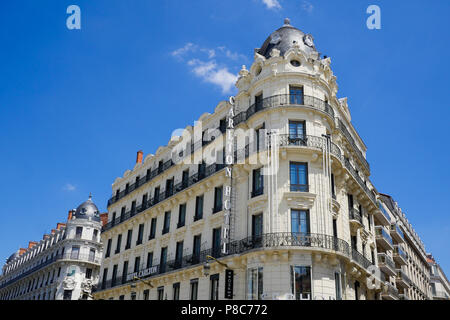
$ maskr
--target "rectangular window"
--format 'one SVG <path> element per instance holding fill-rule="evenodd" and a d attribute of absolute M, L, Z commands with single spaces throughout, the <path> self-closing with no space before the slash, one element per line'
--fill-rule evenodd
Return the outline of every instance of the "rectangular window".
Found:
<path fill-rule="evenodd" d="M 175 268 L 180 268 L 182 267 L 183 251 L 183 241 L 179 241 L 181 242 L 177 242 L 176 246 L 175 263 Z"/>
<path fill-rule="evenodd" d="M 290 100 L 290 104 L 303 105 L 304 97 L 303 91 L 303 87 L 295 86 L 290 86 L 289 88 Z"/>
<path fill-rule="evenodd" d="M 88 259 L 90 262 L 94 262 L 95 261 L 95 257 L 96 251 L 94 248 L 91 248 L 89 252 L 89 256 Z"/>
<path fill-rule="evenodd" d="M 195 211 L 194 222 L 199 220 L 203 218 L 203 199 L 204 199 L 203 195 L 196 197 L 196 204 Z"/>
<path fill-rule="evenodd" d="M 120 220 L 121 222 L 125 220 L 125 214 L 126 208 L 125 206 L 121 208 L 121 213 Z"/>
<path fill-rule="evenodd" d="M 153 204 L 157 204 L 159 202 L 160 194 L 160 187 L 156 187 L 155 189 L 154 200 Z"/>
<path fill-rule="evenodd" d="M 82 235 L 83 228 L 81 227 L 76 227 L 76 234 L 75 239 L 81 239 Z"/>
<path fill-rule="evenodd" d="M 252 237 L 254 238 L 258 238 L 262 236 L 263 232 L 263 215 L 261 214 L 257 214 L 259 215 L 253 215 L 252 218 Z"/>
<path fill-rule="evenodd" d="M 131 216 L 135 215 L 136 211 L 136 200 L 134 200 L 133 202 L 132 200 L 131 211 Z"/>
<path fill-rule="evenodd" d="M 182 189 L 184 189 L 188 187 L 189 175 L 189 169 L 182 171 Z"/>
<path fill-rule="evenodd" d="M 149 239 L 150 240 L 155 238 L 156 234 L 157 218 L 152 218 L 151 223 Z"/>
<path fill-rule="evenodd" d="M 92 277 L 92 269 L 88 268 L 86 269 L 85 278 L 87 279 L 91 279 Z"/>
<path fill-rule="evenodd" d="M 71 300 L 72 298 L 72 290 L 64 290 L 63 296 L 63 300 Z"/>
<path fill-rule="evenodd" d="M 186 208 L 186 204 L 180 204 L 179 208 L 179 212 L 178 221 L 177 227 L 180 228 L 184 226 L 185 226 Z"/>
<path fill-rule="evenodd" d="M 306 146 L 306 131 L 305 122 L 303 121 L 289 121 L 289 145 L 304 146 Z"/>
<path fill-rule="evenodd" d="M 127 236 L 127 240 L 125 250 L 129 249 L 131 247 L 132 235 L 132 231 L 133 231 L 131 228 L 129 231 L 128 229 Z"/>
<path fill-rule="evenodd" d="M 98 234 L 98 230 L 96 228 L 93 232 L 93 236 L 92 239 L 93 241 L 97 241 Z"/>
<path fill-rule="evenodd" d="M 263 106 L 263 95 L 262 93 L 256 96 L 255 97 L 255 112 L 261 110 L 262 110 Z"/>
<path fill-rule="evenodd" d="M 219 274 L 215 274 L 210 276 L 210 300 L 219 300 Z"/>
<path fill-rule="evenodd" d="M 147 207 L 148 194 L 144 194 L 142 198 L 141 211 L 145 210 Z"/>
<path fill-rule="evenodd" d="M 292 209 L 291 212 L 291 232 L 294 233 L 301 234 L 305 235 L 310 233 L 310 224 L 309 211 L 307 210 L 296 210 Z"/>
<path fill-rule="evenodd" d="M 117 273 L 118 265 L 114 265 L 113 267 L 112 278 L 111 283 L 111 287 L 114 287 L 116 285 Z"/>
<path fill-rule="evenodd" d="M 339 273 L 336 272 L 335 275 L 335 284 L 336 296 L 336 300 L 342 300 L 341 282 L 341 278 Z"/>
<path fill-rule="evenodd" d="M 160 263 L 160 273 L 164 273 L 166 269 L 167 255 L 167 247 L 163 247 L 165 248 L 161 248 Z"/>
<path fill-rule="evenodd" d="M 143 291 L 143 300 L 149 300 L 149 289 L 147 289 Z"/>
<path fill-rule="evenodd" d="M 135 258 L 134 271 L 135 272 L 139 272 L 140 268 L 140 256 L 139 256 Z"/>
<path fill-rule="evenodd" d="M 108 272 L 108 268 L 105 268 L 103 273 L 102 284 L 102 289 L 105 289 L 106 287 L 107 276 Z"/>
<path fill-rule="evenodd" d="M 248 280 L 247 299 L 250 300 L 262 300 L 263 288 L 263 269 L 264 268 L 261 267 L 257 268 L 253 268 L 248 270 Z"/>
<path fill-rule="evenodd" d="M 311 283 L 311 267 L 307 266 L 308 267 L 302 266 L 293 266 L 291 270 L 291 277 L 292 281 L 291 282 L 292 292 L 296 300 L 312 300 Z"/>
<path fill-rule="evenodd" d="M 169 211 L 167 212 L 165 212 L 164 219 L 164 223 L 163 227 L 162 234 L 165 234 L 169 232 L 170 226 L 170 218 L 171 212 Z"/>
<path fill-rule="evenodd" d="M 173 178 L 166 180 L 166 183 L 165 198 L 167 198 L 173 195 L 174 182 L 174 178 Z"/>
<path fill-rule="evenodd" d="M 173 300 L 179 300 L 180 290 L 180 283 L 178 282 L 179 283 L 174 283 L 173 286 Z"/>
<path fill-rule="evenodd" d="M 205 177 L 206 167 L 205 163 L 201 162 L 203 163 L 198 164 L 198 180 L 200 180 L 204 178 Z"/>
<path fill-rule="evenodd" d="M 200 258 L 201 244 L 201 234 L 199 235 L 194 236 L 193 243 L 193 263 L 197 263 L 198 262 Z"/>
<path fill-rule="evenodd" d="M 79 257 L 80 247 L 78 246 L 73 246 L 72 248 L 71 255 L 71 259 L 77 260 Z"/>
<path fill-rule="evenodd" d="M 197 300 L 198 298 L 198 278 L 194 279 L 193 278 L 190 282 L 190 300 Z"/>
<path fill-rule="evenodd" d="M 116 247 L 115 253 L 117 254 L 120 253 L 121 245 L 122 238 L 122 234 L 119 234 L 118 237 Z"/>
<path fill-rule="evenodd" d="M 108 258 L 110 256 L 111 246 L 112 239 L 108 239 L 106 252 L 105 254 L 105 258 Z"/>
<path fill-rule="evenodd" d="M 214 204 L 213 213 L 216 213 L 222 211 L 223 197 L 223 188 L 221 185 L 220 187 L 216 187 L 214 193 Z"/>
<path fill-rule="evenodd" d="M 212 256 L 214 257 L 218 257 L 220 256 L 221 248 L 221 228 L 215 228 L 217 229 L 213 229 L 212 249 Z"/>
<path fill-rule="evenodd" d="M 164 300 L 164 287 L 162 286 L 163 287 L 158 287 L 157 292 L 158 300 Z"/>
<path fill-rule="evenodd" d="M 331 174 L 331 188 L 332 198 L 336 200 L 335 185 L 335 183 L 334 174 Z"/>
<path fill-rule="evenodd" d="M 301 163 L 291 162 L 290 165 L 290 191 L 293 192 L 309 192 L 308 175 L 308 167 L 307 163 Z"/>
<path fill-rule="evenodd" d="M 261 168 L 253 170 L 253 175 L 252 184 L 253 182 L 252 189 L 252 197 L 255 197 L 263 194 L 264 193 L 264 189 L 263 176 L 261 170 Z"/>
<path fill-rule="evenodd" d="M 138 236 L 137 240 L 136 245 L 138 245 L 142 244 L 143 239 L 144 225 L 145 224 L 140 224 L 139 227 L 138 232 Z"/>
<path fill-rule="evenodd" d="M 124 261 L 123 265 L 122 276 L 122 284 L 126 282 L 126 278 L 128 273 L 128 263 L 129 265 L 128 261 Z"/>
<path fill-rule="evenodd" d="M 147 269 L 151 267 L 152 267 L 153 261 L 153 252 L 149 252 L 147 256 L 147 263 L 146 267 Z"/>

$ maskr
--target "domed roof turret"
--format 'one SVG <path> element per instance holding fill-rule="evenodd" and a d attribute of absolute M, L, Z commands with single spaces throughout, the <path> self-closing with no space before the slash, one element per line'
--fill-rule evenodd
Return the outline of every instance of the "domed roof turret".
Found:
<path fill-rule="evenodd" d="M 300 49 L 309 55 L 310 53 L 315 52 L 317 53 L 313 40 L 313 37 L 290 25 L 290 20 L 286 18 L 282 27 L 272 33 L 267 39 L 262 46 L 257 52 L 267 58 L 270 58 L 270 54 L 273 48 L 280 50 L 280 56 L 284 56 L 284 54 L 296 44 L 300 47 Z"/>
<path fill-rule="evenodd" d="M 92 201 L 92 196 L 90 193 L 89 198 L 89 199 L 80 205 L 78 207 L 73 215 L 74 218 L 79 219 L 87 219 L 91 218 L 91 220 L 98 221 L 100 221 L 100 213 L 97 207 Z"/>

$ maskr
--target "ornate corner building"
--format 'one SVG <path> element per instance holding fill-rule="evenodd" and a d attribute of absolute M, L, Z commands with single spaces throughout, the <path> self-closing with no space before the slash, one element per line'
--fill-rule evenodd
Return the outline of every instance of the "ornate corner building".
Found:
<path fill-rule="evenodd" d="M 107 220 L 107 214 L 100 214 L 98 209 L 89 196 L 87 201 L 83 203 L 75 210 L 69 211 L 67 223 L 58 223 L 56 229 L 51 230 L 51 234 L 45 234 L 40 242 L 29 241 L 28 248 L 22 248 L 8 258 L 2 269 L 2 274 L 0 278 L 0 300 L 76 300 L 81 299 L 92 300 L 92 288 L 97 285 L 98 280 L 103 248 L 100 235 L 102 226 Z"/>
<path fill-rule="evenodd" d="M 390 215 L 385 211 L 385 197 L 377 192 L 370 180 L 370 166 L 366 159 L 366 146 L 352 125 L 347 99 L 337 97 L 338 88 L 329 57 L 321 57 L 314 44 L 313 37 L 292 26 L 287 18 L 285 24 L 270 35 L 261 48 L 255 50 L 254 61 L 250 69 L 243 67 L 236 84 L 239 93 L 233 98 L 218 104 L 213 114 L 204 113 L 194 127 L 188 126 L 181 137 L 174 137 L 154 155 L 138 152 L 136 165 L 113 183 L 113 195 L 108 202 L 108 222 L 103 228 L 102 239 L 106 246 L 101 267 L 101 279 L 94 295 L 96 299 L 182 300 L 193 299 L 374 299 L 429 298 L 429 268 L 423 262 L 423 246 L 411 226 L 396 220 L 397 210 Z M 231 138 L 231 162 L 226 160 L 230 152 L 226 142 Z"/>

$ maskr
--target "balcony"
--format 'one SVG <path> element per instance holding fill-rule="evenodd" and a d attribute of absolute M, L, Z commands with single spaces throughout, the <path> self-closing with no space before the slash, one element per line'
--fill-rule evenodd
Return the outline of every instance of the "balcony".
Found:
<path fill-rule="evenodd" d="M 408 255 L 401 249 L 400 245 L 394 245 L 394 249 L 393 256 L 395 262 L 400 265 L 407 265 L 408 261 Z"/>
<path fill-rule="evenodd" d="M 398 287 L 403 287 L 401 288 L 408 289 L 411 285 L 411 281 L 410 279 L 403 270 L 399 269 L 397 269 L 396 283 Z"/>
<path fill-rule="evenodd" d="M 399 300 L 400 297 L 399 296 L 397 288 L 396 288 L 391 284 L 389 282 L 385 282 L 385 286 L 382 292 L 381 291 L 381 296 L 383 300 Z"/>
<path fill-rule="evenodd" d="M 398 243 L 404 243 L 404 235 L 397 224 L 391 224 L 390 229 L 390 234 L 395 242 Z"/>
<path fill-rule="evenodd" d="M 264 234 L 257 236 L 253 236 L 228 243 L 228 253 L 224 254 L 220 249 L 211 248 L 206 250 L 178 258 L 150 268 L 142 270 L 137 273 L 129 274 L 126 278 L 127 282 L 132 281 L 135 274 L 140 278 L 144 278 L 156 276 L 179 269 L 192 267 L 203 263 L 207 260 L 206 256 L 213 256 L 218 259 L 229 256 L 243 254 L 256 249 L 275 248 L 289 247 L 304 248 L 309 251 L 314 250 L 322 250 L 335 252 L 367 269 L 372 263 L 356 250 L 352 250 L 347 242 L 341 239 L 332 236 L 319 234 L 293 233 L 288 232 L 284 233 L 276 233 Z M 105 283 L 103 290 L 111 288 L 111 281 Z"/>
<path fill-rule="evenodd" d="M 394 250 L 392 238 L 390 236 L 383 227 L 379 226 L 375 226 L 375 231 L 377 246 L 379 246 L 385 250 L 386 251 Z"/>
<path fill-rule="evenodd" d="M 390 276 L 396 276 L 397 274 L 397 270 L 396 270 L 394 262 L 392 260 L 387 254 L 383 253 L 379 253 L 378 256 L 378 264 L 380 269 L 386 274 Z"/>
<path fill-rule="evenodd" d="M 391 223 L 391 219 L 389 215 L 382 205 L 381 202 L 378 202 L 378 210 L 375 210 L 375 216 L 380 223 L 384 226 L 389 226 Z"/>
<path fill-rule="evenodd" d="M 359 211 L 353 208 L 350 208 L 349 213 L 349 222 L 352 227 L 353 228 L 357 228 L 355 229 L 362 228 L 363 226 L 363 222 L 362 217 L 359 212 Z"/>
<path fill-rule="evenodd" d="M 410 300 L 408 293 L 405 291 L 401 294 L 399 294 L 399 299 L 402 300 Z"/>

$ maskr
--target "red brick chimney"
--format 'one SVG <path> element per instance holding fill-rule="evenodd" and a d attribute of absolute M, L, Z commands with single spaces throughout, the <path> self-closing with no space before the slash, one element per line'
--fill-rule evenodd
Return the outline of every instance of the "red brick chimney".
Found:
<path fill-rule="evenodd" d="M 48 234 L 44 234 L 43 236 L 43 240 L 44 240 L 50 237 Z"/>
<path fill-rule="evenodd" d="M 56 231 L 56 229 L 52 229 L 51 232 L 51 234 L 54 234 Z"/>
<path fill-rule="evenodd" d="M 19 251 L 19 256 L 20 256 L 24 253 L 25 253 L 27 249 L 23 248 L 20 248 Z"/>
<path fill-rule="evenodd" d="M 68 214 L 68 221 L 72 219 L 73 214 L 75 210 L 70 210 Z"/>
<path fill-rule="evenodd" d="M 107 224 L 108 220 L 108 213 L 102 213 L 101 215 L 100 213 L 100 217 L 102 224 L 102 226 L 105 226 Z"/>
<path fill-rule="evenodd" d="M 37 242 L 31 241 L 29 241 L 28 249 L 29 249 L 35 246 L 36 244 L 37 246 Z"/>
<path fill-rule="evenodd" d="M 57 227 L 56 228 L 57 230 L 61 230 L 61 228 L 66 226 L 66 224 L 64 223 L 57 223 Z"/>
<path fill-rule="evenodd" d="M 136 163 L 142 163 L 143 159 L 143 151 L 141 150 L 140 149 L 137 153 Z"/>

